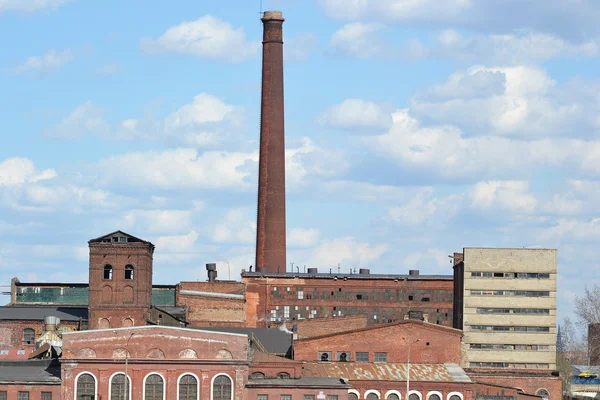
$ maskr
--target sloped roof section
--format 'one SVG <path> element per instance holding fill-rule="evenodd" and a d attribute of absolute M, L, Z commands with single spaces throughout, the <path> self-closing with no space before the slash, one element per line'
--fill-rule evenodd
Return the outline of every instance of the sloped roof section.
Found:
<path fill-rule="evenodd" d="M 408 319 L 397 322 L 384 324 L 373 325 L 363 328 L 341 332 L 332 333 L 324 335 L 298 339 L 296 341 L 307 341 L 316 340 L 328 337 L 343 335 L 343 336 L 350 335 L 354 333 L 368 331 L 376 329 L 387 329 L 398 326 L 410 324 L 419 325 L 427 329 L 437 330 L 454 335 L 459 336 L 463 336 L 463 331 L 454 328 L 413 319 Z"/>
<path fill-rule="evenodd" d="M 61 370 L 60 365 L 57 359 L 51 359 L 49 360 L 35 360 L 13 361 L 4 361 L 0 362 L 0 383 L 25 384 L 39 383 L 61 385 Z"/>
<path fill-rule="evenodd" d="M 59 317 L 61 321 L 72 321 L 87 320 L 88 316 L 88 307 L 45 307 L 33 306 L 29 307 L 21 306 L 16 307 L 8 306 L 0 307 L 0 320 L 43 320 L 44 317 L 49 316 L 54 316 Z"/>
<path fill-rule="evenodd" d="M 407 373 L 407 363 L 354 363 L 334 362 L 330 363 L 318 362 L 308 362 L 303 365 L 303 376 L 312 377 L 344 378 L 350 381 L 406 381 Z M 424 382 L 470 382 L 469 378 L 459 366 L 455 364 L 411 364 L 410 369 L 410 380 Z"/>
<path fill-rule="evenodd" d="M 196 328 L 208 331 L 215 331 L 247 334 L 252 342 L 258 342 L 258 348 L 265 351 L 267 353 L 281 355 L 289 355 L 292 344 L 292 335 L 281 330 L 268 328 L 249 328 L 227 327 L 200 327 Z"/>
<path fill-rule="evenodd" d="M 125 237 L 127 238 L 127 242 L 136 242 L 149 244 L 153 246 L 151 242 L 143 240 L 120 230 L 118 230 L 113 232 L 94 239 L 89 240 L 88 243 L 101 243 L 105 241 L 106 239 L 110 239 L 113 237 Z"/>

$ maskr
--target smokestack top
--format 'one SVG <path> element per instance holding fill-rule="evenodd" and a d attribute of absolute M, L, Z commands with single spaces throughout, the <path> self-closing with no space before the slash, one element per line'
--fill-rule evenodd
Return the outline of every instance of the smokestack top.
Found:
<path fill-rule="evenodd" d="M 263 15 L 262 21 L 274 20 L 283 21 L 284 21 L 284 19 L 281 11 L 265 11 Z"/>

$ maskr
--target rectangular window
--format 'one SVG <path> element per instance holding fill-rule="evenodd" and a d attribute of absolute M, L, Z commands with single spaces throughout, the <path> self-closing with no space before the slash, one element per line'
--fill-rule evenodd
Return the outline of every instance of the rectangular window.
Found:
<path fill-rule="evenodd" d="M 299 299 L 304 299 L 304 295 L 303 291 L 299 291 L 297 292 L 298 298 Z"/>
<path fill-rule="evenodd" d="M 257 400 L 268 400 L 268 395 L 266 394 L 258 394 L 257 396 Z"/>
<path fill-rule="evenodd" d="M 356 352 L 355 355 L 356 359 L 356 362 L 369 362 L 369 353 L 367 352 Z"/>
<path fill-rule="evenodd" d="M 385 352 L 375 352 L 374 355 L 374 362 L 387 362 L 387 353 Z"/>
<path fill-rule="evenodd" d="M 0 391 L 0 400 L 7 400 L 7 392 L 5 391 Z"/>
<path fill-rule="evenodd" d="M 292 398 L 292 396 L 290 395 L 281 395 L 280 398 L 280 400 L 291 400 Z"/>
<path fill-rule="evenodd" d="M 42 392 L 41 395 L 41 400 L 52 400 L 52 392 Z"/>
<path fill-rule="evenodd" d="M 332 361 L 332 352 L 320 351 L 322 352 L 318 352 L 318 360 L 321 361 L 328 361 L 326 362 Z"/>
<path fill-rule="evenodd" d="M 304 395 L 304 400 L 315 400 L 315 396 L 313 395 Z"/>
<path fill-rule="evenodd" d="M 327 395 L 327 400 L 338 400 L 338 396 L 336 395 Z"/>
<path fill-rule="evenodd" d="M 346 352 L 342 351 L 343 352 L 337 352 L 337 358 L 336 356 L 337 361 L 343 362 L 347 362 L 350 361 L 350 352 Z"/>
<path fill-rule="evenodd" d="M 28 400 L 30 399 L 28 391 L 19 391 L 18 394 L 17 400 Z"/>

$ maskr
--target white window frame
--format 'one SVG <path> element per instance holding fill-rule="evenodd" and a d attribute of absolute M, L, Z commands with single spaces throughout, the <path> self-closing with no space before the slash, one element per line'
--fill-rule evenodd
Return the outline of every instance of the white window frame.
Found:
<path fill-rule="evenodd" d="M 367 396 L 372 393 L 376 394 L 379 400 L 381 400 L 381 395 L 379 391 L 374 389 L 370 389 L 372 390 L 367 390 L 364 394 L 364 399 L 367 399 Z M 360 400 L 360 397 L 359 398 Z"/>
<path fill-rule="evenodd" d="M 422 395 L 419 391 L 415 390 L 411 390 L 407 393 L 406 400 L 409 400 L 411 394 L 416 394 L 419 398 L 419 400 L 421 400 L 423 399 Z"/>
<path fill-rule="evenodd" d="M 126 374 L 122 371 L 117 371 L 110 376 L 109 381 L 108 400 L 112 400 L 111 391 L 112 387 L 112 383 L 113 377 L 120 374 L 124 375 Z M 131 378 L 128 374 L 126 377 L 128 382 L 128 398 L 131 399 L 132 389 L 132 382 Z"/>
<path fill-rule="evenodd" d="M 447 400 L 450 400 L 451 396 L 455 395 L 460 397 L 461 400 L 464 400 L 464 397 L 462 393 L 458 392 L 449 392 L 447 396 Z"/>
<path fill-rule="evenodd" d="M 210 400 L 214 400 L 213 394 L 214 388 L 213 384 L 215 379 L 220 376 L 225 376 L 229 378 L 231 382 L 231 393 L 230 400 L 232 400 L 235 396 L 235 382 L 231 377 L 231 376 L 226 373 L 218 373 L 212 377 L 210 384 Z"/>
<path fill-rule="evenodd" d="M 426 396 L 426 400 L 429 400 L 430 396 L 436 394 L 434 395 L 438 395 L 440 400 L 443 400 L 443 394 L 441 392 L 437 391 L 429 391 Z"/>
<path fill-rule="evenodd" d="M 197 400 L 200 400 L 200 396 L 201 386 L 199 377 L 195 374 L 191 372 L 184 372 L 178 376 L 177 383 L 177 399 L 179 399 L 179 386 L 181 378 L 187 375 L 191 375 L 192 376 L 196 379 L 197 385 Z"/>
<path fill-rule="evenodd" d="M 388 395 L 392 394 L 396 394 L 399 398 L 401 400 L 402 398 L 402 396 L 400 392 L 396 390 L 388 390 L 385 394 L 385 396 L 383 400 L 387 400 Z"/>
<path fill-rule="evenodd" d="M 95 389 L 95 393 L 94 397 L 97 398 L 98 396 L 98 380 L 96 376 L 91 372 L 87 371 L 83 371 L 83 372 L 78 373 L 75 378 L 74 385 L 74 390 L 75 388 L 74 395 L 74 400 L 77 400 L 77 391 L 78 387 L 77 386 L 79 377 L 84 374 L 88 374 L 92 376 L 94 379 Z"/>
<path fill-rule="evenodd" d="M 144 377 L 143 382 L 142 399 L 144 400 L 146 399 L 145 386 L 147 378 L 152 375 L 157 375 L 161 377 L 163 381 L 163 395 L 161 399 L 166 400 L 166 396 L 167 382 L 165 378 L 162 373 L 156 372 L 150 372 Z"/>

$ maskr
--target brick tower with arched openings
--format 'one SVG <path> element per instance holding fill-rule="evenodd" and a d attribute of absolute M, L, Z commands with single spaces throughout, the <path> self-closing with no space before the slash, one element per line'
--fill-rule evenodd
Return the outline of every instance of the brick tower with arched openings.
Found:
<path fill-rule="evenodd" d="M 117 231 L 89 241 L 90 258 L 89 273 L 89 329 L 103 329 L 145 325 L 151 304 L 152 286 L 152 273 L 154 244 L 120 231 Z"/>

